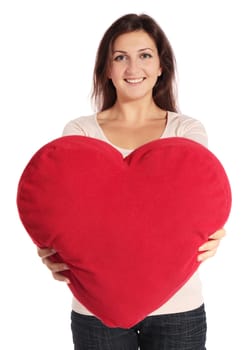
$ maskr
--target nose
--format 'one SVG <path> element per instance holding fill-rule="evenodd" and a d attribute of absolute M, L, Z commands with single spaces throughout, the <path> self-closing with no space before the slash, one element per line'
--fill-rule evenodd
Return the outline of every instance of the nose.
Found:
<path fill-rule="evenodd" d="M 138 72 L 140 67 L 139 62 L 140 61 L 136 58 L 130 58 L 128 61 L 127 65 L 127 69 L 126 70 L 127 74 L 134 75 Z"/>

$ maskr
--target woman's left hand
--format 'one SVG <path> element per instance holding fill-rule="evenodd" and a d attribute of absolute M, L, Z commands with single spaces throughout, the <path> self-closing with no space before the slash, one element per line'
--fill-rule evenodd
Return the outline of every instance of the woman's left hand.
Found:
<path fill-rule="evenodd" d="M 224 228 L 222 228 L 210 236 L 208 241 L 201 246 L 199 248 L 199 252 L 201 252 L 198 256 L 198 261 L 202 262 L 211 257 L 214 256 L 220 243 L 220 241 L 226 234 L 226 232 Z"/>

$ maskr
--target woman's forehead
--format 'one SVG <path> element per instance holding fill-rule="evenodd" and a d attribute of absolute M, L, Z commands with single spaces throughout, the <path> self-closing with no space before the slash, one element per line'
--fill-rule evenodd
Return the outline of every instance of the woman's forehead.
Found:
<path fill-rule="evenodd" d="M 115 40 L 113 44 L 112 50 L 115 51 L 123 51 L 132 50 L 130 49 L 138 50 L 149 49 L 154 50 L 156 49 L 156 45 L 152 37 L 146 32 L 142 30 L 137 30 L 139 31 L 135 31 L 119 35 Z"/>

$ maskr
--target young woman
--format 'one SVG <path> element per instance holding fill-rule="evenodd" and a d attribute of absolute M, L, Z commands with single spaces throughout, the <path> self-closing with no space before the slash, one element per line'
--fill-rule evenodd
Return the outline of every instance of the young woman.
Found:
<path fill-rule="evenodd" d="M 164 32 L 152 17 L 145 15 L 128 14 L 115 21 L 105 33 L 98 48 L 94 73 L 93 97 L 98 111 L 93 115 L 81 117 L 69 122 L 64 129 L 63 135 L 75 134 L 89 136 L 105 141 L 120 151 L 125 157 L 136 148 L 150 141 L 162 138 L 177 136 L 186 137 L 207 146 L 207 136 L 203 125 L 197 120 L 179 113 L 175 93 L 175 58 L 170 44 Z M 109 328 L 104 325 L 73 297 L 72 324 L 73 339 L 75 350 L 93 349 L 112 350 L 165 350 L 169 349 L 192 350 L 204 350 L 206 339 L 206 318 L 199 276 L 197 271 L 180 290 L 167 302 L 141 322 L 130 329 Z M 202 247 L 198 247 L 198 259 L 202 261 L 215 254 L 220 240 L 225 234 L 224 228 L 214 233 Z M 69 267 L 62 264 L 52 263 L 49 258 L 54 252 L 50 248 L 37 251 L 39 255 L 52 272 L 55 279 L 71 283 L 60 273 Z"/>

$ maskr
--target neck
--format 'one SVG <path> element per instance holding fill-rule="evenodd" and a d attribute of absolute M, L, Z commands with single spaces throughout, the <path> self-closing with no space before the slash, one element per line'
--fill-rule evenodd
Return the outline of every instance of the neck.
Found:
<path fill-rule="evenodd" d="M 120 103 L 118 100 L 110 110 L 110 112 L 114 119 L 120 119 L 128 122 L 129 123 L 133 123 L 137 122 L 138 123 L 143 122 L 148 119 L 158 118 L 162 116 L 163 115 L 164 117 L 166 113 L 167 112 L 162 110 L 153 102 L 155 101 L 151 101 L 148 103 L 138 103 L 140 102 Z"/>

